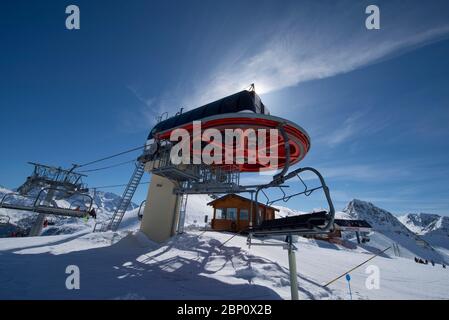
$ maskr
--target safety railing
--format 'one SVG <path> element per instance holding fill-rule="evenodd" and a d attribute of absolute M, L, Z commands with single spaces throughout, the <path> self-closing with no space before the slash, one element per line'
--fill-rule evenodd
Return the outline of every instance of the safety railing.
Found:
<path fill-rule="evenodd" d="M 35 208 L 39 208 L 46 207 L 60 209 L 76 211 L 70 208 L 71 207 L 67 208 L 60 207 L 58 206 L 54 207 L 47 205 L 42 205 L 41 202 L 42 202 L 41 197 L 45 192 L 56 191 L 65 191 L 58 188 L 47 187 L 49 188 L 44 188 L 40 190 L 35 200 L 34 205 Z M 88 204 L 84 204 L 85 206 L 86 212 L 88 212 L 92 209 L 93 203 L 93 197 L 87 194 L 76 192 L 70 193 L 72 198 L 75 194 L 76 195 L 84 197 L 88 199 Z"/>
<path fill-rule="evenodd" d="M 30 203 L 34 203 L 34 197 L 26 195 L 23 195 L 19 193 L 15 192 L 11 192 L 5 194 L 0 201 L 0 208 L 5 206 L 6 205 L 14 205 L 14 203 L 10 203 L 6 201 L 13 197 L 17 197 L 22 199 L 31 200 Z"/>

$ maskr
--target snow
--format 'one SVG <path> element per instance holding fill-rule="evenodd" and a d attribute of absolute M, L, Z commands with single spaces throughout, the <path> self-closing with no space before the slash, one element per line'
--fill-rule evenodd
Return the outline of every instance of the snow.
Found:
<path fill-rule="evenodd" d="M 340 212 L 336 213 L 336 217 L 348 219 L 360 219 L 365 220 L 373 226 L 374 233 L 370 235 L 370 242 L 361 246 L 368 250 L 376 250 L 395 245 L 400 249 L 395 253 L 401 257 L 412 259 L 416 257 L 424 259 L 432 260 L 439 263 L 449 263 L 449 256 L 436 249 L 422 237 L 414 233 L 401 223 L 399 219 L 391 213 L 383 209 L 377 207 L 373 204 L 365 201 L 354 199 Z"/>
<path fill-rule="evenodd" d="M 227 233 L 191 231 L 175 237 L 163 244 L 153 243 L 138 231 L 129 231 L 98 233 L 83 233 L 32 238 L 0 239 L 0 288 L 8 288 L 0 291 L 0 299 L 290 299 L 290 293 L 287 252 L 280 247 L 246 246 L 246 236 L 236 236 L 223 247 L 219 246 L 231 236 Z M 380 268 L 380 290 L 369 290 L 364 286 L 367 276 L 363 267 L 351 273 L 354 299 L 449 299 L 449 269 L 417 264 L 410 259 L 395 257 L 388 252 L 369 262 Z M 349 299 L 345 279 L 339 280 L 326 289 L 323 284 L 370 257 L 372 253 L 362 248 L 351 250 L 324 242 L 299 238 L 297 256 L 298 271 L 301 299 Z M 65 286 L 66 275 L 65 270 L 68 265 L 76 265 L 80 268 L 81 290 L 67 290 Z M 280 240 L 270 239 L 270 243 L 283 244 Z"/>
<path fill-rule="evenodd" d="M 409 229 L 414 232 L 427 242 L 438 252 L 445 256 L 449 257 L 449 217 L 423 213 L 415 214 L 411 213 L 397 218 Z"/>
<path fill-rule="evenodd" d="M 207 205 L 207 203 L 211 202 L 213 199 L 207 195 L 188 195 L 187 206 L 186 225 L 202 227 L 206 226 L 204 222 L 206 216 L 208 216 L 209 223 L 213 216 L 213 208 Z"/>
<path fill-rule="evenodd" d="M 287 253 L 282 246 L 282 239 L 274 238 L 263 240 L 276 246 L 247 246 L 246 237 L 238 235 L 221 247 L 232 235 L 228 233 L 197 231 L 204 225 L 204 215 L 212 216 L 212 208 L 206 204 L 212 199 L 204 195 L 189 197 L 186 221 L 190 227 L 186 233 L 176 236 L 162 244 L 154 243 L 139 231 L 140 222 L 137 217 L 138 207 L 126 212 L 118 232 L 91 233 L 94 221 L 85 222 L 81 219 L 71 219 L 58 220 L 57 231 L 44 237 L 10 238 L 0 238 L 0 299 L 278 299 L 290 299 L 290 286 Z M 434 260 L 438 263 L 447 260 L 449 250 L 448 245 L 445 220 L 437 218 L 425 234 L 417 235 L 405 227 L 394 215 L 367 202 L 354 200 L 336 216 L 353 219 L 365 219 L 374 227 L 370 242 L 351 249 L 319 240 L 298 238 L 296 257 L 298 269 L 299 293 L 300 299 L 349 299 L 347 283 L 344 277 L 325 288 L 324 284 L 371 257 L 379 251 L 395 244 L 400 250 L 391 249 L 351 273 L 351 286 L 354 299 L 449 299 L 449 269 L 443 269 L 439 263 L 435 266 L 414 263 L 413 257 L 417 256 Z M 80 270 L 80 290 L 67 290 L 65 284 L 68 275 L 65 271 L 68 265 L 77 265 Z M 368 289 L 365 283 L 369 276 L 366 272 L 368 266 L 377 266 L 380 272 L 380 289 Z M 304 213 L 280 206 L 279 217 Z M 117 197 L 107 194 L 98 199 L 106 206 Z M 432 235 L 432 245 L 420 246 L 417 241 L 428 236 Z M 23 213 L 7 211 L 17 222 L 24 218 Z M 109 216 L 106 209 L 102 214 L 102 220 Z M 347 235 L 348 240 L 355 242 L 353 235 Z"/>

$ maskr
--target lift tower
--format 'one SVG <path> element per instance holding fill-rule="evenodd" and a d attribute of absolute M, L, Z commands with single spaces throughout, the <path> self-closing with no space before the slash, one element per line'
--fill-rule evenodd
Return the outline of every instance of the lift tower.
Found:
<path fill-rule="evenodd" d="M 22 185 L 18 188 L 18 192 L 22 195 L 27 195 L 33 191 L 46 189 L 46 194 L 42 205 L 47 206 L 51 206 L 54 200 L 63 198 L 71 195 L 75 193 L 85 193 L 89 190 L 82 184 L 82 179 L 85 175 L 75 172 L 76 164 L 69 170 L 59 167 L 49 166 L 41 164 L 29 162 L 30 165 L 34 166 L 33 172 Z M 40 212 L 30 231 L 29 236 L 38 236 L 42 231 L 43 225 L 46 215 L 45 213 Z"/>

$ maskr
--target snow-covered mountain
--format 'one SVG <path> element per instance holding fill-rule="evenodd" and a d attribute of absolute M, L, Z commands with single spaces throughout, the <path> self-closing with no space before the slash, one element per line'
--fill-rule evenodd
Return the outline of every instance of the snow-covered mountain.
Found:
<path fill-rule="evenodd" d="M 376 231 L 385 231 L 401 233 L 408 235 L 413 235 L 413 233 L 402 224 L 398 219 L 398 218 L 391 213 L 374 205 L 372 203 L 356 199 L 354 199 L 343 209 L 343 211 L 338 213 L 337 216 L 348 219 L 358 219 L 365 220 L 371 224 Z"/>
<path fill-rule="evenodd" d="M 410 258 L 417 257 L 430 260 L 437 262 L 449 262 L 449 257 L 436 249 L 423 237 L 419 236 L 409 229 L 395 216 L 391 213 L 383 209 L 379 208 L 372 203 L 354 199 L 342 211 L 337 214 L 337 217 L 349 219 L 364 219 L 372 225 L 374 232 L 370 237 L 371 241 L 366 245 L 361 246 L 371 246 L 380 249 L 392 246 L 392 251 L 398 256 Z"/>
<path fill-rule="evenodd" d="M 436 234 L 440 234 L 444 236 L 449 236 L 449 217 L 445 216 L 440 216 L 436 214 L 421 213 L 415 214 L 416 213 L 411 213 L 397 218 L 409 229 L 417 234 L 422 235 L 426 235 L 430 233 Z"/>
<path fill-rule="evenodd" d="M 443 252 L 444 254 L 449 255 L 449 217 L 445 216 L 441 216 L 434 214 L 421 213 L 417 214 L 411 213 L 398 218 L 406 227 L 422 237 L 426 241 L 430 243 L 433 247 L 439 251 Z"/>

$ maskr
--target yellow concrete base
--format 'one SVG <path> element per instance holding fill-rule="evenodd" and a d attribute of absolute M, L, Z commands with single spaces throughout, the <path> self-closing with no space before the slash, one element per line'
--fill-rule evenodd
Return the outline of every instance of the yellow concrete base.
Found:
<path fill-rule="evenodd" d="M 158 176 L 153 174 L 147 197 L 146 204 L 140 229 L 143 232 L 152 240 L 160 243 L 165 241 L 175 234 L 178 220 L 179 210 L 179 196 L 172 193 L 175 186 L 173 182 L 166 178 Z"/>

